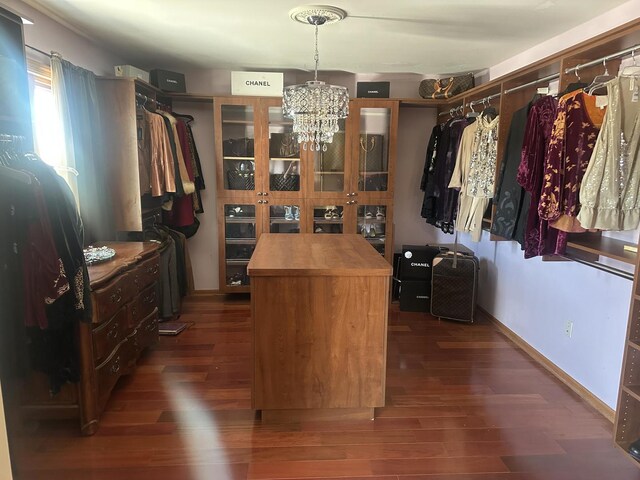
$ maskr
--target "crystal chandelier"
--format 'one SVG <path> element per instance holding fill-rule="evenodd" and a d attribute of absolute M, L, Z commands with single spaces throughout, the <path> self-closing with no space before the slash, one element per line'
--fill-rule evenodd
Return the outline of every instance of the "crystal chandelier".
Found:
<path fill-rule="evenodd" d="M 339 131 L 339 120 L 344 119 L 348 116 L 349 102 L 349 95 L 347 87 L 329 85 L 317 79 L 319 58 L 318 49 L 318 27 L 327 23 L 332 23 L 341 20 L 346 16 L 346 12 L 338 8 L 326 6 L 299 7 L 290 12 L 291 18 L 299 22 L 315 26 L 315 72 L 313 81 L 308 81 L 304 84 L 285 87 L 283 93 L 283 113 L 285 117 L 293 119 L 293 131 L 297 136 L 298 142 L 303 144 L 303 149 L 312 151 L 327 150 L 327 144 L 332 142 L 334 133 Z"/>

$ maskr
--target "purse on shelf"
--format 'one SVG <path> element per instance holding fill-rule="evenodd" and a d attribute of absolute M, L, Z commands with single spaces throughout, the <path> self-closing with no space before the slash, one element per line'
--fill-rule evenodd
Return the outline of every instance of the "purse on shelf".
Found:
<path fill-rule="evenodd" d="M 270 174 L 269 179 L 269 187 L 271 191 L 300 191 L 300 175 L 296 172 L 291 172 L 295 170 L 294 166 L 294 162 L 290 162 L 288 169 L 284 173 Z"/>
<path fill-rule="evenodd" d="M 228 157 L 254 157 L 254 139 L 250 138 L 241 138 L 239 139 L 228 139 L 223 141 L 223 156 Z"/>
<path fill-rule="evenodd" d="M 233 190 L 255 190 L 255 176 L 252 162 L 243 162 L 235 169 L 229 170 L 227 172 L 227 177 L 228 189 Z"/>
<path fill-rule="evenodd" d="M 360 171 L 373 172 L 377 172 L 384 171 L 383 164 L 383 135 L 378 135 L 360 134 L 360 147 L 359 154 L 360 160 Z"/>
<path fill-rule="evenodd" d="M 387 191 L 387 174 L 378 174 L 376 175 L 370 175 L 360 176 L 359 185 L 359 191 Z"/>
<path fill-rule="evenodd" d="M 446 99 L 452 97 L 472 88 L 475 86 L 475 82 L 473 72 L 465 75 L 439 79 L 426 79 L 421 81 L 419 87 L 419 93 L 422 98 L 427 99 Z"/>
<path fill-rule="evenodd" d="M 271 136 L 269 145 L 271 158 L 296 158 L 300 157 L 300 145 L 297 140 L 296 134 L 292 133 L 272 133 Z"/>
<path fill-rule="evenodd" d="M 328 150 L 319 152 L 317 157 L 319 164 L 316 162 L 316 172 L 344 172 L 345 152 L 345 132 L 335 132 L 332 143 L 326 145 Z"/>

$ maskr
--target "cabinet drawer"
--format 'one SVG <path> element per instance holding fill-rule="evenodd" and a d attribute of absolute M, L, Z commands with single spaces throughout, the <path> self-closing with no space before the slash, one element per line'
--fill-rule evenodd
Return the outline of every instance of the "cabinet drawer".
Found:
<path fill-rule="evenodd" d="M 120 276 L 108 285 L 101 289 L 94 291 L 92 300 L 95 304 L 95 309 L 98 318 L 94 319 L 94 323 L 100 323 L 111 317 L 123 305 L 127 303 L 137 292 L 132 289 L 132 280 L 129 274 L 127 273 Z"/>
<path fill-rule="evenodd" d="M 155 255 L 155 256 L 141 263 L 133 272 L 135 280 L 134 281 L 139 291 L 143 290 L 150 284 L 156 282 L 159 277 L 160 264 L 159 266 L 160 259 L 159 255 Z"/>
<path fill-rule="evenodd" d="M 137 329 L 137 344 L 139 351 L 156 344 L 159 338 L 158 329 L 158 312 L 157 307 L 149 316 L 144 319 Z"/>
<path fill-rule="evenodd" d="M 125 338 L 112 353 L 105 362 L 96 368 L 96 374 L 98 394 L 98 407 L 99 411 L 103 410 L 109 398 L 110 394 L 118 379 L 128 371 L 128 367 L 135 358 L 136 352 L 132 341 Z"/>
<path fill-rule="evenodd" d="M 94 354 L 94 361 L 96 365 L 99 365 L 125 337 L 128 323 L 127 307 L 123 305 L 111 319 L 95 328 L 92 334 Z"/>
<path fill-rule="evenodd" d="M 135 328 L 144 319 L 151 314 L 157 306 L 158 301 L 157 284 L 154 283 L 138 295 L 132 303 L 131 310 L 130 327 Z"/>

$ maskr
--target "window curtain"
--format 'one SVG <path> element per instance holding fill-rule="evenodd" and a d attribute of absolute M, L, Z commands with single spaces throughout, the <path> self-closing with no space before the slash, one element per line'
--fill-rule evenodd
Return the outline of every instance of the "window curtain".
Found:
<path fill-rule="evenodd" d="M 100 113 L 94 73 L 76 66 L 65 60 L 58 54 L 52 53 L 51 63 L 52 75 L 52 90 L 57 108 L 63 125 L 64 135 L 64 148 L 67 159 L 66 165 L 76 170 L 79 175 L 68 175 L 67 178 L 80 206 L 80 212 L 85 228 L 85 241 L 86 245 L 99 241 L 113 240 L 115 236 L 109 188 L 105 181 L 107 177 L 106 157 L 104 151 Z"/>

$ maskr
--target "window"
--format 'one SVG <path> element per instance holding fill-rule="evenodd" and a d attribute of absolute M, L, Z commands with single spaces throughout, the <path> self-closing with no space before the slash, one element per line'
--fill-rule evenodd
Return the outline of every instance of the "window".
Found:
<path fill-rule="evenodd" d="M 57 108 L 51 86 L 52 78 L 50 63 L 29 57 L 27 63 L 32 110 L 32 119 L 35 151 L 44 161 L 54 167 L 58 173 L 66 180 L 76 195 L 76 171 L 68 164 L 65 152 L 64 133 L 63 125 Z"/>

